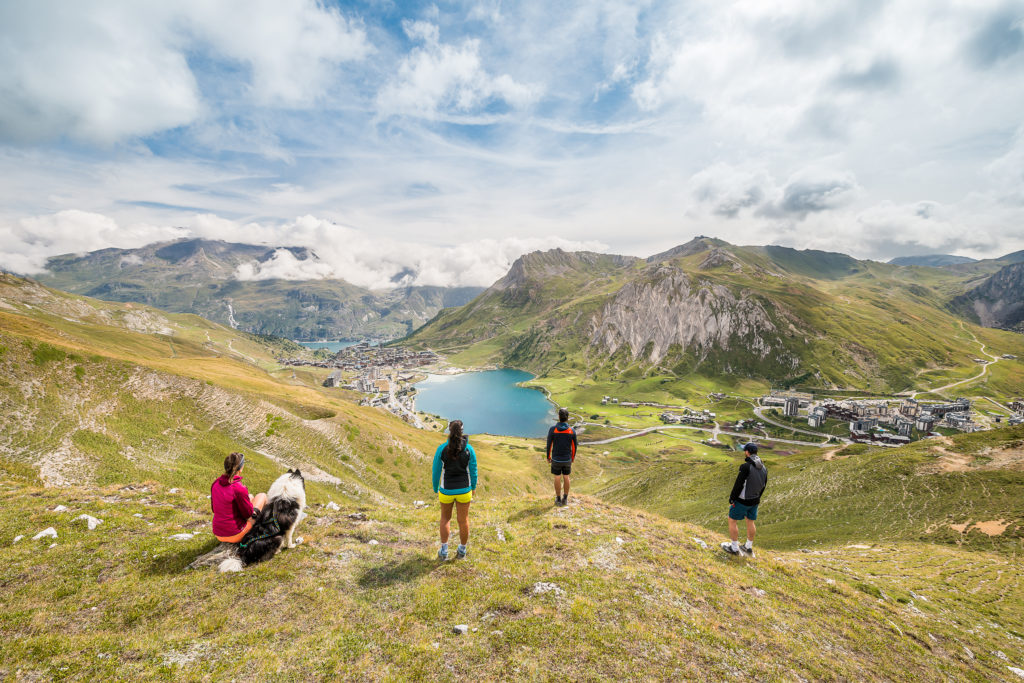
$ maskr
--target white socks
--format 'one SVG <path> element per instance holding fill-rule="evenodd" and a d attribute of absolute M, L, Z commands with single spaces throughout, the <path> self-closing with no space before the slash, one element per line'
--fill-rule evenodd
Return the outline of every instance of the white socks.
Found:
<path fill-rule="evenodd" d="M 744 547 L 747 551 L 748 550 L 752 549 L 753 544 L 751 540 L 748 539 L 745 544 Z"/>
<path fill-rule="evenodd" d="M 738 553 L 740 549 L 738 542 L 739 541 L 732 541 L 731 546 L 733 551 Z"/>

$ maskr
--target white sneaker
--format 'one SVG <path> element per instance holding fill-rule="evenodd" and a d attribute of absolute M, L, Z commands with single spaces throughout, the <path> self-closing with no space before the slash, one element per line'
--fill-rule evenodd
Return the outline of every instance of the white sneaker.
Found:
<path fill-rule="evenodd" d="M 754 550 L 752 546 L 748 547 L 749 546 L 742 546 L 742 552 L 749 556 L 751 559 L 756 557 Z"/>
<path fill-rule="evenodd" d="M 723 542 L 721 545 L 722 549 L 726 552 L 733 555 L 740 555 L 739 551 L 735 550 L 730 542 Z"/>

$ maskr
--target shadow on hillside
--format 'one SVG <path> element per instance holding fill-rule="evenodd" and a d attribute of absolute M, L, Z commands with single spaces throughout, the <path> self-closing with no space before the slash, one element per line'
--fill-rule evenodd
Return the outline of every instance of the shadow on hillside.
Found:
<path fill-rule="evenodd" d="M 417 555 L 400 562 L 396 561 L 389 562 L 383 565 L 369 569 L 359 577 L 358 583 L 361 588 L 380 588 L 399 583 L 406 583 L 429 573 L 439 566 L 437 561 L 421 555 Z"/>
<path fill-rule="evenodd" d="M 537 517 L 541 516 L 553 508 L 549 505 L 539 505 L 533 507 L 525 508 L 508 517 L 508 522 L 518 522 L 526 520 L 528 518 Z"/>
<path fill-rule="evenodd" d="M 190 564 L 198 558 L 217 549 L 222 543 L 211 537 L 210 541 L 202 546 L 198 551 L 193 547 L 187 547 L 177 551 L 163 553 L 151 558 L 149 564 L 145 566 L 142 573 L 149 576 L 168 575 L 180 574 L 186 570 Z"/>

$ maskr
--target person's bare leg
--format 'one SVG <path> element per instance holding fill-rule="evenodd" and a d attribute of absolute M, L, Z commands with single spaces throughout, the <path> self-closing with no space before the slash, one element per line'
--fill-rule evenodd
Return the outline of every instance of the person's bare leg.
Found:
<path fill-rule="evenodd" d="M 562 484 L 560 475 L 554 475 L 553 479 L 554 481 L 554 488 L 557 499 L 561 497 Z"/>
<path fill-rule="evenodd" d="M 450 533 L 450 525 L 452 510 L 454 503 L 441 503 L 440 506 L 441 511 L 440 524 L 440 540 L 442 544 L 447 544 Z"/>
<path fill-rule="evenodd" d="M 466 503 L 456 503 L 457 509 L 457 517 L 459 529 L 460 544 L 464 546 L 468 543 L 469 537 L 469 526 L 468 515 L 471 502 Z"/>
<path fill-rule="evenodd" d="M 731 539 L 733 543 L 738 543 L 738 525 L 736 520 L 734 520 L 730 517 L 728 520 L 729 524 L 729 534 Z"/>
<path fill-rule="evenodd" d="M 747 540 L 752 545 L 756 534 L 756 526 L 754 520 L 748 519 L 746 520 Z"/>
<path fill-rule="evenodd" d="M 253 497 L 252 500 L 253 507 L 262 510 L 265 506 L 267 502 L 267 493 L 260 493 Z"/>
<path fill-rule="evenodd" d="M 562 475 L 563 483 L 563 489 L 565 498 L 567 499 L 569 493 L 570 487 L 570 479 L 569 475 Z"/>

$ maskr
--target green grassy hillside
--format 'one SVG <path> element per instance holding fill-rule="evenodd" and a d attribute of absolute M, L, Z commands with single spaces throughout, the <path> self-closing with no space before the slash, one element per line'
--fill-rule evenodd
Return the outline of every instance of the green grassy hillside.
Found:
<path fill-rule="evenodd" d="M 909 448 L 906 452 L 837 452 L 781 447 L 765 455 L 773 474 L 755 561 L 726 557 L 716 546 L 724 537 L 722 479 L 728 487 L 737 462 L 726 452 L 699 446 L 700 435 L 652 436 L 581 449 L 574 471 L 574 492 L 570 507 L 554 509 L 539 441 L 474 436 L 480 467 L 468 560 L 436 562 L 437 506 L 429 492 L 429 461 L 440 434 L 415 430 L 384 411 L 357 406 L 348 393 L 320 388 L 318 375 L 275 365 L 279 344 L 196 318 L 133 305 L 98 302 L 3 275 L 0 281 L 0 462 L 0 522 L 1 680 L 221 680 L 271 677 L 282 680 L 1009 680 L 1024 663 L 1021 570 L 1020 429 Z M 262 491 L 288 466 L 306 473 L 309 517 L 298 529 L 305 542 L 235 576 L 186 566 L 216 544 L 209 533 L 209 485 L 230 449 L 247 453 L 246 485 Z M 622 379 L 637 394 L 658 395 L 660 379 Z M 857 490 L 860 501 L 837 507 L 834 495 Z M 715 404 L 723 415 L 743 402 L 729 398 Z M 103 521 L 92 531 L 77 517 L 84 513 Z M 706 387 L 678 378 L 696 398 Z M 1001 538 L 990 537 L 993 522 L 1006 523 Z M 32 537 L 52 525 L 57 539 Z M 593 393 L 566 380 L 561 390 Z"/>
<path fill-rule="evenodd" d="M 737 247 L 704 238 L 648 260 L 582 257 L 556 250 L 523 256 L 506 277 L 467 306 L 440 313 L 432 322 L 399 343 L 451 353 L 454 361 L 469 364 L 495 363 L 528 369 L 545 377 L 686 377 L 699 384 L 707 378 L 742 378 L 776 385 L 895 392 L 917 389 L 920 374 L 934 370 L 971 369 L 982 339 L 991 353 L 1024 355 L 1024 337 L 971 325 L 947 311 L 945 304 L 971 277 L 950 269 L 903 267 L 853 259 L 845 255 L 771 247 Z M 989 387 L 1009 396 L 1020 387 L 993 377 Z"/>

